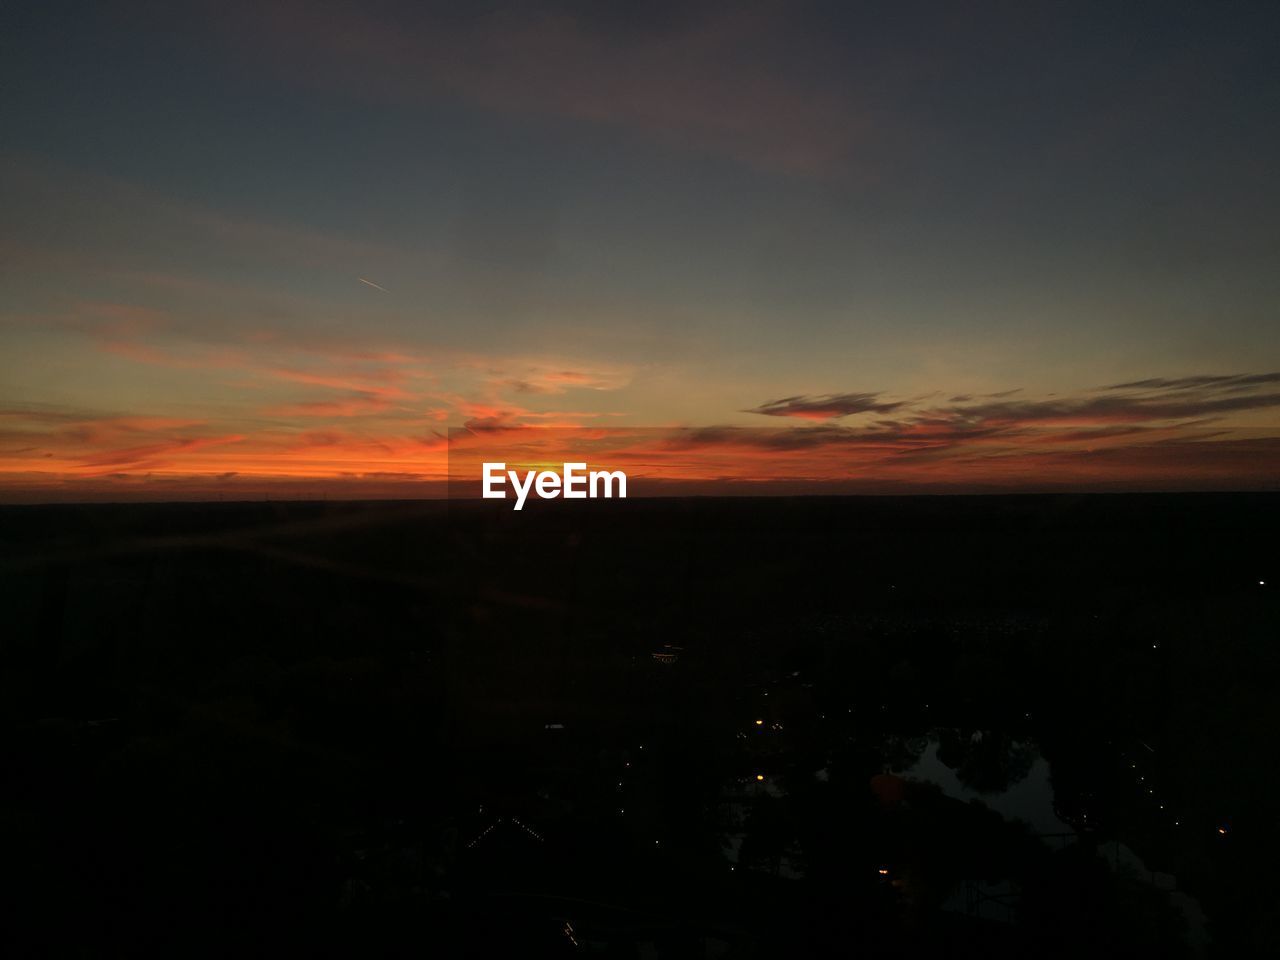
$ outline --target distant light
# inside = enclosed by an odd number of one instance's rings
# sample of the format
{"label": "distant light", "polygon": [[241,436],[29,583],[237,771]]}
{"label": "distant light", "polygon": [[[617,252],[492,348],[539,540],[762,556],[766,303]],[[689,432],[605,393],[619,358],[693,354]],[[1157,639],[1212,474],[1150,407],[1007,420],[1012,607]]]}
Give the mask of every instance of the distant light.
{"label": "distant light", "polygon": [[1265,581],[1260,580],[1259,582],[1258,580],[1259,585],[1265,585]]}
{"label": "distant light", "polygon": [[1225,827],[1219,827],[1217,832],[1221,835],[1226,835],[1227,831]]}
{"label": "distant light", "polygon": [[756,776],[756,780],[759,781],[763,781],[765,778],[763,774],[757,774]]}
{"label": "distant light", "polygon": [[878,871],[879,875],[883,876],[887,876],[889,873],[889,869],[881,867]]}
{"label": "distant light", "polygon": [[755,725],[759,726],[763,725],[764,721],[763,719],[756,719],[755,721]]}

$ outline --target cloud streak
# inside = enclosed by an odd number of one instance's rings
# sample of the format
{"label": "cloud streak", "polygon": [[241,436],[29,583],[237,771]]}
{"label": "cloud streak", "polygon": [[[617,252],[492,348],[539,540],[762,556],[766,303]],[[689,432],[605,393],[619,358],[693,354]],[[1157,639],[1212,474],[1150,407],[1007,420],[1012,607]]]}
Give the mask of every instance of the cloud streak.
{"label": "cloud streak", "polygon": [[794,396],[768,402],[746,411],[769,416],[816,420],[834,419],[862,413],[889,413],[898,410],[906,405],[906,401],[880,401],[878,393],[847,393],[821,396]]}
{"label": "cloud streak", "polygon": [[786,65],[788,17],[766,6],[692,9],[659,29],[638,32],[612,29],[604,17],[518,7],[489,11],[485,16],[434,16],[429,7],[395,18],[349,6],[334,7],[323,17],[301,15],[299,4],[277,2],[216,11],[220,29],[233,32],[237,46],[255,45],[263,66],[305,86],[341,83],[343,92],[391,103],[455,100],[496,113],[547,117],[619,129],[673,148],[698,150],[728,158],[763,171],[809,177],[827,177],[851,167],[870,135],[872,120],[868,110],[848,92],[821,88]]}
{"label": "cloud streak", "polygon": [[973,428],[1010,430],[1028,426],[1132,424],[1217,418],[1226,414],[1280,408],[1280,391],[1267,389],[1280,382],[1280,373],[1262,374],[1209,375],[1174,378],[1155,378],[1108,386],[1073,396],[1010,400],[1004,399],[1021,391],[1003,391],[976,398],[968,395],[953,396],[947,404],[932,407],[924,400],[885,400],[880,393],[863,392],[828,395],[798,395],[764,403],[746,412],[764,415],[828,421],[869,413],[897,415],[891,425],[905,427]]}
{"label": "cloud streak", "polygon": [[600,375],[546,362],[471,367],[479,393],[452,392],[411,370],[413,358],[397,354],[325,358],[325,363],[259,362],[252,369],[262,390],[303,389],[321,394],[218,417],[105,414],[49,406],[0,409],[0,498],[122,489],[138,497],[146,490],[226,493],[294,483],[316,490],[366,491],[366,495],[431,496],[447,476],[444,424],[461,423],[470,442],[548,462],[577,457],[586,443],[587,459],[628,470],[642,492],[829,492],[1165,489],[1275,489],[1280,481],[1280,425],[1265,417],[1280,408],[1277,374],[1204,375],[1136,380],[1063,396],[1025,397],[1013,389],[940,403],[930,398],[896,399],[872,391],[788,396],[750,409],[783,425],[733,424],[652,428],[614,427],[600,412],[561,405],[543,409],[513,402],[499,390],[509,371],[538,371],[538,382],[568,391],[596,390]]}

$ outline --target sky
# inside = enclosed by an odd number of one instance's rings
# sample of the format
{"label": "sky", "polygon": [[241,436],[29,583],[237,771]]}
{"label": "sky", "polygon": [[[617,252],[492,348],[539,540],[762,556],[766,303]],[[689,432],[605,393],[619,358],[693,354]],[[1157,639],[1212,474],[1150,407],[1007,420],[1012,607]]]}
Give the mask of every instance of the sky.
{"label": "sky", "polygon": [[0,500],[434,495],[447,471],[449,429],[499,443],[541,429],[611,432],[611,456],[652,479],[712,492],[971,492],[1280,488],[1280,185],[1280,9],[1274,3],[543,3],[41,3],[5,4],[0,33]]}

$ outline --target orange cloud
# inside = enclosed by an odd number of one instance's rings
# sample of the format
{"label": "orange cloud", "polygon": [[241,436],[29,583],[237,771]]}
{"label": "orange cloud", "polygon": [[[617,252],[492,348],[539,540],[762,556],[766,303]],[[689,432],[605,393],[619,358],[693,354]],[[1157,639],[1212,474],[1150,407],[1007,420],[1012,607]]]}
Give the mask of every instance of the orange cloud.
{"label": "orange cloud", "polygon": [[342,399],[319,401],[306,401],[263,408],[263,414],[275,417],[354,417],[388,410],[393,406],[385,397],[361,391],[350,395]]}
{"label": "orange cloud", "polygon": [[[0,409],[0,497],[33,496],[33,491],[141,489],[254,490],[265,484],[305,483],[318,490],[393,490],[396,496],[438,494],[450,472],[479,476],[478,463],[486,459],[532,464],[582,460],[628,471],[638,494],[668,492],[885,492],[894,490],[1171,489],[1274,489],[1280,481],[1280,430],[1246,429],[1226,418],[1280,408],[1272,374],[1142,381],[1046,399],[985,396],[933,405],[863,393],[790,397],[763,405],[768,416],[820,420],[802,425],[673,427],[651,429],[606,427],[599,411],[543,410],[455,393],[415,393],[405,368],[379,363],[367,368],[345,361],[310,366],[258,363],[266,386],[296,383],[335,395],[266,405],[258,413],[199,418],[102,414],[49,407]],[[438,425],[447,418],[464,424],[447,445]]]}

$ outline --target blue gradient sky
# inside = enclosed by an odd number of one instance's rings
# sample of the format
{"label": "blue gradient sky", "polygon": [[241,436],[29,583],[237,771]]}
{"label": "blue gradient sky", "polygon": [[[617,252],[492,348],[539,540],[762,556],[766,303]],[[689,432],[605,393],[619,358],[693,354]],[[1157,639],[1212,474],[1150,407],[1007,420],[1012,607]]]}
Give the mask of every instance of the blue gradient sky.
{"label": "blue gradient sky", "polygon": [[[1085,429],[1141,460],[1155,443],[1193,438],[1265,443],[1280,404],[1275,381],[1230,379],[1278,370],[1280,18],[1275,4],[214,4],[48,3],[11,5],[2,16],[0,397],[5,413],[0,469],[10,490],[208,489],[214,478],[413,481],[433,473],[444,425],[557,423],[832,430],[884,440],[887,460],[837,463],[832,476],[903,476],[899,438],[939,429],[937,482],[1094,483],[1051,463],[982,475],[979,465]],[[1114,478],[1162,486],[1184,450],[1153,474],[1115,466]],[[1206,484],[1257,486],[1232,455]],[[1136,382],[1121,409],[1096,405],[1112,385]],[[868,394],[892,412],[838,402]]]}

